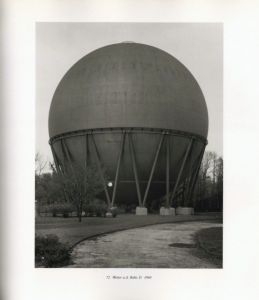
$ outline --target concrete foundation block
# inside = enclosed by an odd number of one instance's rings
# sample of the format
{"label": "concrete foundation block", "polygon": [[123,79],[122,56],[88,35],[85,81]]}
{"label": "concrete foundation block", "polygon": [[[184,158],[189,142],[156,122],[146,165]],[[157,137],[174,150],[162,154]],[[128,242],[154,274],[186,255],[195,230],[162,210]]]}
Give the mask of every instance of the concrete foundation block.
{"label": "concrete foundation block", "polygon": [[136,207],[136,215],[147,215],[147,208],[145,207]]}
{"label": "concrete foundation block", "polygon": [[194,208],[190,207],[177,207],[176,210],[176,215],[194,215]]}
{"label": "concrete foundation block", "polygon": [[168,208],[164,207],[161,207],[160,210],[160,215],[164,216],[173,215],[174,217],[175,213],[175,209],[172,207]]}

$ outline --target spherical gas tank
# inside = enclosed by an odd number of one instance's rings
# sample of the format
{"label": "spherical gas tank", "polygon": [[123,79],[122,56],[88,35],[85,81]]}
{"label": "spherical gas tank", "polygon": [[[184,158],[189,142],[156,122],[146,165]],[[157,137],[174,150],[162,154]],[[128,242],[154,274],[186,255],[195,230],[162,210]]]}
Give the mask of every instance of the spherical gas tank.
{"label": "spherical gas tank", "polygon": [[[135,201],[136,195],[134,168],[133,160],[135,160],[141,192],[143,196],[155,161],[155,166],[153,171],[149,195],[149,199],[160,197],[165,193],[165,182],[167,158],[166,151],[170,149],[170,165],[169,172],[171,189],[175,183],[188,147],[191,143],[191,153],[186,161],[180,180],[181,182],[189,176],[206,142],[208,130],[208,115],[206,103],[202,92],[196,80],[187,68],[173,56],[157,48],[148,45],[127,42],[105,46],[90,53],[82,58],[69,69],[60,82],[53,96],[49,114],[49,131],[50,141],[60,164],[65,163],[61,140],[65,143],[74,161],[83,165],[86,158],[91,161],[95,160],[94,152],[97,150],[100,161],[104,166],[111,181],[115,180],[119,157],[121,156],[119,170],[119,181],[117,198],[129,198],[129,201]],[[131,141],[133,148],[133,157],[132,152]]]}
{"label": "spherical gas tank", "polygon": [[208,116],[206,104],[201,90],[196,80],[183,64],[167,53],[157,48],[137,43],[119,43],[98,49],[85,56],[69,69],[57,87],[51,105],[49,117],[49,133],[50,137],[69,132],[84,129],[100,128],[123,127],[165,128],[194,133],[207,138],[208,122]]}

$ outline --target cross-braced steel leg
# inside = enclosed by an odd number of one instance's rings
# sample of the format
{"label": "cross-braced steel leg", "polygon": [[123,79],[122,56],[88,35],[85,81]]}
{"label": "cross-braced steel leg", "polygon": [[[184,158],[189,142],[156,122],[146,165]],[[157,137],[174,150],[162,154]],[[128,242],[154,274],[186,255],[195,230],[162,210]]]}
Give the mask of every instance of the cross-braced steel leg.
{"label": "cross-braced steel leg", "polygon": [[[187,175],[185,183],[185,187],[184,202],[183,204],[186,205],[190,204],[189,203],[189,193],[192,180],[194,172],[195,172],[196,168],[196,160],[198,159],[192,159],[191,154],[190,155],[190,161],[188,174],[185,175]],[[195,144],[195,141],[193,141],[193,143],[192,147],[194,148]],[[199,160],[199,156],[198,154],[198,158]]]}
{"label": "cross-braced steel leg", "polygon": [[199,153],[197,158],[196,159],[195,161],[194,159],[193,165],[190,166],[189,177],[188,175],[187,182],[186,195],[186,199],[185,199],[188,206],[190,202],[189,199],[190,201],[189,195],[190,197],[190,191],[192,183],[193,178],[195,173],[196,173],[197,166],[199,163],[200,156],[201,154]]}
{"label": "cross-braced steel leg", "polygon": [[178,187],[178,185],[180,181],[185,165],[188,157],[190,153],[191,148],[193,143],[193,139],[190,140],[190,141],[184,157],[184,159],[181,166],[180,170],[178,174],[176,182],[172,193],[170,202],[171,204],[173,200]]}
{"label": "cross-braced steel leg", "polygon": [[185,203],[185,198],[186,184],[186,179],[183,184],[182,197],[182,204],[184,207]]}
{"label": "cross-braced steel leg", "polygon": [[150,186],[155,169],[157,161],[160,151],[163,141],[164,137],[164,133],[163,133],[160,140],[159,144],[157,148],[155,156],[152,167],[149,178],[147,186],[145,192],[143,200],[143,206],[145,206],[146,201],[148,194]]}
{"label": "cross-braced steel leg", "polygon": [[170,135],[167,136],[166,153],[166,207],[169,208],[170,204]]}
{"label": "cross-braced steel leg", "polygon": [[114,204],[117,188],[118,181],[120,168],[122,153],[123,153],[125,138],[125,132],[122,133],[122,138],[121,143],[119,156],[117,164],[117,166],[115,178],[113,192],[112,196],[112,200],[111,204],[113,208]]}
{"label": "cross-braced steel leg", "polygon": [[88,159],[88,136],[86,133],[85,138],[85,169],[87,169]]}
{"label": "cross-braced steel leg", "polygon": [[64,173],[67,173],[68,171],[68,165],[69,167],[71,172],[74,174],[74,170],[72,164],[71,157],[69,153],[66,145],[64,140],[61,140],[60,143],[61,144],[61,148],[63,156]]}
{"label": "cross-braced steel leg", "polygon": [[68,171],[67,170],[66,156],[65,151],[63,145],[62,140],[60,140],[60,144],[62,155],[62,160],[61,158],[62,162],[62,166],[63,172],[64,174]]}
{"label": "cross-braced steel leg", "polygon": [[133,166],[133,170],[134,176],[137,192],[138,199],[139,203],[139,207],[140,206],[142,207],[143,205],[141,197],[141,195],[139,183],[137,168],[136,163],[135,153],[134,146],[132,140],[131,134],[128,134],[129,144],[131,157]]}
{"label": "cross-braced steel leg", "polygon": [[86,133],[84,137],[83,136],[85,145],[84,149],[85,148],[84,166],[85,167],[84,182],[84,193],[86,196],[86,192],[87,178],[87,174],[88,158],[88,136]]}
{"label": "cross-braced steel leg", "polygon": [[71,154],[70,154],[66,143],[65,140],[61,140],[62,149],[64,150],[65,156],[69,164],[71,171],[76,178],[74,169],[73,165],[72,158]]}
{"label": "cross-braced steel leg", "polygon": [[102,182],[103,183],[103,187],[105,192],[107,203],[109,208],[111,208],[111,203],[106,181],[104,177],[103,171],[101,165],[100,159],[98,151],[93,135],[91,133],[91,136],[92,142],[94,146],[94,150],[96,159],[97,165]]}
{"label": "cross-braced steel leg", "polygon": [[197,180],[201,164],[205,149],[206,146],[204,145],[201,151],[198,161],[196,169],[191,181],[188,197],[188,202],[190,202],[190,199],[193,193],[194,188]]}
{"label": "cross-braced steel leg", "polygon": [[[57,170],[58,175],[62,177],[64,176],[64,170],[62,170],[61,166],[58,160],[58,157],[55,150],[53,145],[51,145],[51,148],[54,160]],[[67,203],[69,200],[69,194],[67,192],[65,187],[63,186],[62,190],[63,192],[64,197]]]}
{"label": "cross-braced steel leg", "polygon": [[57,156],[53,145],[49,146],[51,147],[52,155],[53,155],[54,161],[56,168],[58,174],[61,175],[62,173],[62,172],[59,161],[58,162],[58,158]]}

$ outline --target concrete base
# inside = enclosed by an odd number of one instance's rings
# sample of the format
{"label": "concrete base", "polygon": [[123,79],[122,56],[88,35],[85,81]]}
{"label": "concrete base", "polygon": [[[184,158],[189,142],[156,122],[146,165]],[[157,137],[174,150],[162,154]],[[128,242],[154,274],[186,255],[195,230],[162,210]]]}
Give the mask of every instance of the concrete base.
{"label": "concrete base", "polygon": [[145,207],[136,207],[136,215],[147,215],[147,208]]}
{"label": "concrete base", "polygon": [[176,210],[176,215],[194,215],[194,208],[190,207],[177,207]]}
{"label": "concrete base", "polygon": [[112,218],[113,216],[111,212],[107,212],[105,216],[109,218]]}
{"label": "concrete base", "polygon": [[175,213],[175,209],[172,207],[168,208],[164,207],[161,207],[160,210],[160,215],[165,216],[173,215],[174,217]]}

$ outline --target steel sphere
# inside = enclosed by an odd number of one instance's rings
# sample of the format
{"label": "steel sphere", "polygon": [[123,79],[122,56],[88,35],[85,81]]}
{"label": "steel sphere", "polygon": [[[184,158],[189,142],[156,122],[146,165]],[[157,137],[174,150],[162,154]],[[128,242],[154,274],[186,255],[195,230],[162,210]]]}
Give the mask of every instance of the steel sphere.
{"label": "steel sphere", "polygon": [[140,127],[173,129],[197,134],[207,138],[208,126],[208,113],[203,94],[196,80],[187,68],[175,58],[169,54],[155,47],[136,43],[119,43],[100,48],[85,56],[69,69],[57,87],[51,105],[49,116],[49,133],[50,137],[67,132],[84,129],[118,127]]}
{"label": "steel sphere", "polygon": [[[121,200],[136,203],[141,198],[150,201],[164,196],[169,191],[174,196],[182,185],[187,185],[190,196],[197,172],[207,140],[208,126],[208,115],[206,103],[200,87],[196,80],[187,68],[173,56],[157,48],[148,45],[127,42],[106,46],[93,51],[82,58],[70,68],[59,83],[52,100],[49,115],[49,130],[50,142],[57,167],[64,170],[67,164],[74,162],[83,165],[87,161],[96,162],[96,156],[108,174],[108,181],[113,183],[109,186],[111,199],[115,189],[117,202]],[[107,194],[102,196],[108,201]],[[108,188],[106,182],[103,188]]]}

